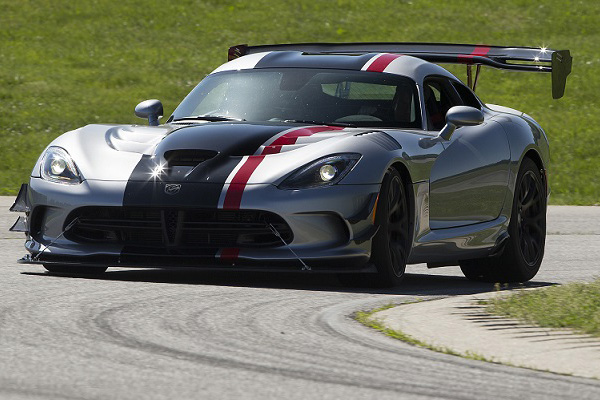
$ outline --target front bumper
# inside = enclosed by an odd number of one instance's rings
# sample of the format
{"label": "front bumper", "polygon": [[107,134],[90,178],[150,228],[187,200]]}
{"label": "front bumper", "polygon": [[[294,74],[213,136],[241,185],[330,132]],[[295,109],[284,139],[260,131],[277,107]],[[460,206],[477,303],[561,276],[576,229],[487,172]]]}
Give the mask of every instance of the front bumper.
{"label": "front bumper", "polygon": [[[315,271],[375,271],[368,263],[371,249],[371,240],[376,232],[372,222],[374,203],[380,185],[336,185],[331,187],[291,191],[279,189],[270,184],[248,185],[244,193],[241,210],[261,210],[276,214],[285,221],[293,233],[293,238],[290,243],[266,247],[246,246],[213,246],[209,243],[193,248],[182,249],[170,242],[163,246],[145,247],[129,246],[123,243],[99,243],[75,241],[65,230],[69,222],[69,215],[79,208],[88,206],[123,208],[123,195],[127,181],[85,181],[80,185],[69,187],[32,177],[28,192],[27,201],[31,209],[28,240],[25,245],[30,254],[20,262],[29,263],[117,266],[130,267],[192,267],[255,270],[303,270],[302,261]],[[153,207],[159,209],[180,210],[206,208],[201,199],[202,184],[197,184],[196,190],[199,194],[197,202],[171,197],[168,204],[151,199],[136,207]]]}

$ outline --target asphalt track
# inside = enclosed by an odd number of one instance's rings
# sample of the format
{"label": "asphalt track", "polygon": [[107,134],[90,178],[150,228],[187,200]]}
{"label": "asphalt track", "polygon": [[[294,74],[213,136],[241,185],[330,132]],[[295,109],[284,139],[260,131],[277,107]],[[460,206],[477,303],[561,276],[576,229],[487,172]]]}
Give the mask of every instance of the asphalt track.
{"label": "asphalt track", "polygon": [[[101,278],[48,275],[39,267],[18,265],[15,260],[24,254],[21,237],[4,231],[16,217],[5,211],[11,199],[0,198],[0,248],[2,259],[0,271],[0,399],[164,399],[397,399],[402,398],[497,399],[600,398],[600,381],[552,374],[464,359],[413,347],[365,328],[348,317],[353,311],[422,298],[478,293],[491,290],[491,286],[467,282],[456,267],[429,271],[423,266],[412,266],[403,285],[393,290],[350,290],[339,285],[334,277],[291,273],[286,275],[215,273],[185,270],[168,271],[111,269]],[[555,207],[551,209],[547,252],[542,270],[531,285],[587,280],[600,275],[600,208]]]}

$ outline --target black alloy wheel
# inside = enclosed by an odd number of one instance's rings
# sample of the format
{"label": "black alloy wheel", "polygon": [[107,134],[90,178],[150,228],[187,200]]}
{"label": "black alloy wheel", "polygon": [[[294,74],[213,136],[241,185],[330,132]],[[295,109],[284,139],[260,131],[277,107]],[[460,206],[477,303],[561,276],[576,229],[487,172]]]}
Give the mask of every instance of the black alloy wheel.
{"label": "black alloy wheel", "polygon": [[372,252],[370,262],[376,266],[377,274],[338,274],[341,282],[354,286],[391,287],[400,283],[403,279],[410,247],[410,226],[408,202],[404,183],[400,174],[396,169],[391,168],[386,171],[381,187],[376,207],[375,222],[378,230],[372,241]]}
{"label": "black alloy wheel", "polygon": [[461,261],[460,266],[463,273],[468,279],[487,282],[524,282],[533,278],[539,270],[544,254],[546,231],[546,193],[543,173],[532,159],[524,158],[518,173],[508,232],[509,236],[504,249],[500,255],[488,258]]}
{"label": "black alloy wheel", "polygon": [[394,174],[390,180],[387,192],[387,241],[391,272],[397,278],[403,277],[405,270],[407,257],[408,225],[408,208],[404,188],[399,174]]}
{"label": "black alloy wheel", "polygon": [[543,255],[545,236],[545,197],[541,183],[535,171],[528,170],[523,176],[518,192],[519,194],[517,208],[517,227],[519,235],[519,246],[523,260],[528,266],[535,266]]}

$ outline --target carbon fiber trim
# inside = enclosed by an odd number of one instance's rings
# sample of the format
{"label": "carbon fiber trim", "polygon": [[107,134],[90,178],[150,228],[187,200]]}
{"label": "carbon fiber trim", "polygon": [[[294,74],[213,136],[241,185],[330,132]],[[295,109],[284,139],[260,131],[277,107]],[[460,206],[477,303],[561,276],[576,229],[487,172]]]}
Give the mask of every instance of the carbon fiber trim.
{"label": "carbon fiber trim", "polygon": [[34,260],[29,254],[18,260],[18,264],[54,264],[58,265],[145,268],[195,268],[203,270],[253,271],[323,273],[343,273],[347,272],[376,273],[374,265],[367,263],[364,257],[339,257],[308,261],[312,270],[302,270],[299,266],[298,261],[294,259],[276,260],[254,260],[241,258],[235,259],[235,265],[231,265],[231,260],[217,259],[212,255],[207,253],[206,256],[197,257],[183,256],[178,257],[171,255],[163,257],[152,254],[141,255],[137,254],[131,255],[124,252],[121,256],[107,255],[100,255],[81,257],[58,256],[50,254],[45,254],[38,260]]}
{"label": "carbon fiber trim", "polygon": [[20,188],[19,192],[14,203],[9,210],[12,212],[30,212],[29,206],[27,203],[27,198],[28,184],[22,184]]}

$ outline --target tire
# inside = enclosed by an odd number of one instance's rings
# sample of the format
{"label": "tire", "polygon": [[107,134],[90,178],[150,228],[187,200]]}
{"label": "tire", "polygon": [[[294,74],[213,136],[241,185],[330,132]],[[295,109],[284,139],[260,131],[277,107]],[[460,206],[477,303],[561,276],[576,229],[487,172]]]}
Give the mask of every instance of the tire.
{"label": "tire", "polygon": [[376,210],[375,223],[379,228],[372,242],[372,252],[370,262],[376,266],[377,274],[339,274],[338,279],[345,284],[355,286],[384,287],[392,287],[398,285],[403,280],[410,246],[410,228],[408,202],[405,187],[400,174],[393,167],[386,171],[380,191]]}
{"label": "tire", "polygon": [[43,264],[44,268],[51,273],[57,273],[79,275],[95,275],[104,273],[108,267],[96,266],[80,266],[53,264]]}
{"label": "tire", "polygon": [[546,232],[546,194],[543,174],[532,159],[524,158],[518,173],[510,221],[508,229],[509,237],[503,252],[497,257],[461,261],[460,266],[463,273],[469,280],[488,282],[526,282],[533,278],[540,268],[544,253]]}

